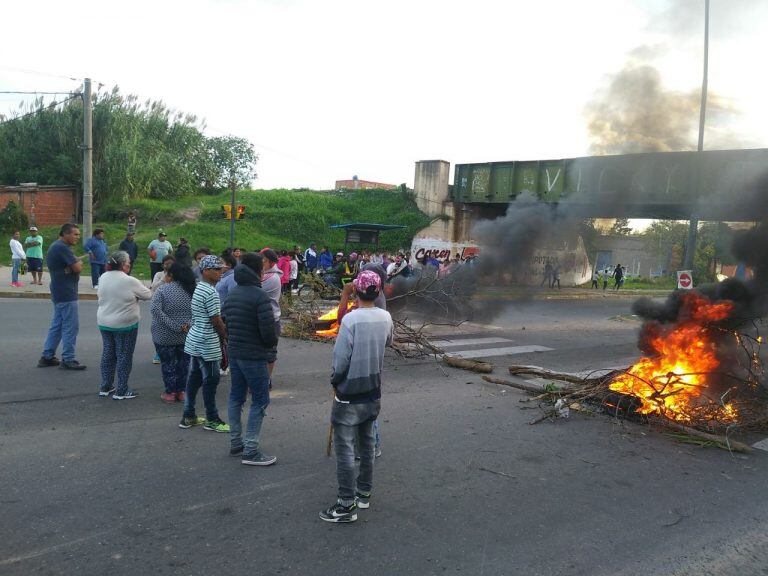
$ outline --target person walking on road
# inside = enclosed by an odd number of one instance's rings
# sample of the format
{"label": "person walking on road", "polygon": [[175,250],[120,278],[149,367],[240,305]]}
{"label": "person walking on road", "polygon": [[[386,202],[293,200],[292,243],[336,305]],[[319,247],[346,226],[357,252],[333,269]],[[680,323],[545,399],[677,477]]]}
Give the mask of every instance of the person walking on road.
{"label": "person walking on road", "polygon": [[18,230],[13,232],[12,237],[9,243],[12,256],[12,277],[11,286],[16,287],[22,287],[23,283],[19,282],[19,272],[23,263],[26,259],[26,255],[23,246],[20,241],[20,233]]}
{"label": "person walking on road", "polygon": [[[190,356],[190,365],[186,383],[184,412],[179,427],[186,429],[203,423],[205,430],[224,433],[230,432],[230,427],[220,419],[216,404],[216,392],[220,379],[220,363],[223,359],[222,348],[226,343],[226,329],[221,317],[220,300],[215,287],[221,276],[223,264],[216,255],[206,255],[199,261],[199,268],[202,280],[197,284],[191,302],[192,324],[187,334],[184,351]],[[201,387],[207,418],[201,419],[196,416],[195,406],[197,394]]]}
{"label": "person walking on road", "polygon": [[88,254],[91,271],[92,287],[97,290],[99,289],[99,280],[101,275],[105,273],[107,262],[107,257],[108,249],[106,241],[104,239],[104,230],[100,228],[96,228],[93,233],[92,237],[85,242],[84,247],[85,252]]}
{"label": "person walking on road", "polygon": [[185,338],[192,321],[191,307],[192,297],[196,288],[196,282],[192,270],[178,262],[173,262],[166,273],[166,282],[159,286],[153,295],[150,309],[152,317],[151,333],[157,355],[160,360],[164,391],[160,396],[163,401],[170,404],[184,401],[186,380],[190,357],[184,352]]}
{"label": "person walking on road", "polygon": [[[112,394],[115,401],[135,398],[139,395],[128,387],[128,380],[131,372],[134,352],[137,339],[140,316],[139,300],[151,300],[151,292],[141,281],[129,275],[130,269],[130,257],[126,251],[117,251],[111,255],[108,262],[110,270],[101,276],[98,298],[97,323],[101,334],[103,346],[101,361],[101,383],[98,396],[106,397]],[[117,374],[117,386],[113,385]]]}
{"label": "person walking on road", "polygon": [[[77,225],[67,223],[61,227],[58,240],[51,245],[47,253],[47,263],[51,278],[50,289],[54,312],[38,367],[59,366],[63,369],[74,370],[83,370],[87,367],[79,363],[75,357],[76,342],[79,329],[78,291],[80,274],[82,270],[82,259],[75,256],[71,248],[80,240],[80,231]],[[62,361],[58,360],[55,355],[58,344],[62,342]]]}
{"label": "person walking on road", "polygon": [[158,238],[153,240],[148,246],[147,250],[150,258],[150,277],[152,278],[163,269],[162,264],[163,258],[167,255],[173,253],[173,248],[170,242],[167,241],[167,234],[162,231],[158,233]]}
{"label": "person walking on road", "polygon": [[[361,272],[353,282],[360,307],[342,318],[333,353],[333,368],[331,381],[334,391],[334,399],[331,417],[337,468],[338,491],[336,504],[320,512],[320,519],[329,522],[352,522],[357,520],[357,509],[369,508],[373,483],[374,449],[375,444],[374,423],[379,414],[381,393],[381,373],[383,368],[385,347],[392,342],[393,325],[390,313],[374,306],[374,301],[382,288],[380,276],[375,271],[367,270]],[[355,440],[359,442],[360,467],[358,472],[355,467]]]}
{"label": "person walking on road", "polygon": [[25,238],[24,245],[26,252],[27,265],[32,277],[32,284],[42,285],[43,265],[43,238],[39,234],[37,227],[31,226],[29,229],[29,236]]}
{"label": "person walking on road", "polygon": [[607,268],[601,271],[602,281],[602,289],[605,291],[607,287],[609,281],[608,279],[610,275],[610,270],[611,269]]}
{"label": "person walking on road", "polygon": [[129,271],[129,276],[133,268],[138,257],[138,247],[134,239],[134,233],[128,232],[124,240],[122,240],[119,246],[119,250],[124,251],[129,254],[131,266],[131,271]]}
{"label": "person walking on road", "polygon": [[[274,359],[277,342],[277,332],[270,298],[260,285],[264,257],[256,253],[248,253],[242,257],[242,263],[235,268],[234,275],[236,283],[230,290],[223,308],[228,338],[228,355],[230,363],[231,387],[228,412],[230,424],[230,455],[243,454],[241,462],[247,465],[266,466],[276,463],[276,457],[265,454],[260,447],[260,437],[263,420],[270,401],[269,392],[270,379],[268,365]],[[251,404],[244,437],[242,427],[242,410],[249,392],[251,397]]]}
{"label": "person walking on road", "polygon": [[599,279],[600,281],[600,275],[597,269],[596,268],[593,272],[591,283],[591,288],[594,289],[598,289]]}
{"label": "person walking on road", "polygon": [[546,262],[543,272],[543,277],[539,287],[541,287],[546,283],[549,289],[552,287],[552,272],[553,270],[551,262]]}
{"label": "person walking on road", "polygon": [[624,281],[624,270],[621,265],[622,264],[618,264],[613,272],[614,282],[615,280],[614,289],[617,290],[623,285]]}

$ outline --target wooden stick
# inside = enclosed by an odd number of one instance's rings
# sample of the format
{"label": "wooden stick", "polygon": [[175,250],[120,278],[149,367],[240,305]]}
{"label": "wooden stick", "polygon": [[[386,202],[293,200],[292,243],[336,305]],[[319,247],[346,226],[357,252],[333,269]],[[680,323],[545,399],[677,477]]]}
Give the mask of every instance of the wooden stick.
{"label": "wooden stick", "polygon": [[511,375],[529,375],[572,383],[579,385],[590,385],[600,383],[608,379],[613,378],[616,374],[623,373],[623,371],[613,371],[598,377],[585,378],[571,373],[554,372],[537,366],[521,365],[513,365],[508,368]]}
{"label": "wooden stick", "polygon": [[[326,451],[326,457],[331,457],[331,450],[333,442],[333,423],[329,422]],[[332,404],[332,408],[335,400],[335,389],[332,388],[331,390]]]}
{"label": "wooden stick", "polygon": [[474,360],[459,358],[447,355],[443,355],[443,362],[452,367],[464,369],[480,373],[492,373],[493,367],[491,364]]}
{"label": "wooden stick", "polygon": [[[482,376],[482,379],[488,382],[511,387],[526,391],[540,396],[543,393],[547,393],[542,386],[509,381],[488,376]],[[551,392],[566,393],[572,391],[571,389],[561,388]]]}
{"label": "wooden stick", "polygon": [[752,447],[743,443],[729,439],[721,435],[716,435],[704,432],[698,430],[678,423],[670,420],[658,421],[663,426],[677,430],[685,434],[700,438],[709,442],[713,442],[724,449],[742,453],[753,453]]}

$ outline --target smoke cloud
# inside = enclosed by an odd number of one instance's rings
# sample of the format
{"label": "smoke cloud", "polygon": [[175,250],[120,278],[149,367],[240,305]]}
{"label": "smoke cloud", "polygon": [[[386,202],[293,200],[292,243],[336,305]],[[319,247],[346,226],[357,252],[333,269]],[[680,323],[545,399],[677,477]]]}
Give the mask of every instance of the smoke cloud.
{"label": "smoke cloud", "polygon": [[[655,53],[660,48],[642,47],[634,51],[630,62],[620,71],[612,77],[608,86],[597,94],[595,99],[586,106],[587,127],[591,141],[590,152],[596,155],[695,150],[697,146],[700,105],[700,89],[695,89],[686,93],[665,89],[658,68],[640,62]],[[710,148],[739,147],[745,142],[727,127],[739,112],[725,100],[710,91],[707,101],[706,144]]]}

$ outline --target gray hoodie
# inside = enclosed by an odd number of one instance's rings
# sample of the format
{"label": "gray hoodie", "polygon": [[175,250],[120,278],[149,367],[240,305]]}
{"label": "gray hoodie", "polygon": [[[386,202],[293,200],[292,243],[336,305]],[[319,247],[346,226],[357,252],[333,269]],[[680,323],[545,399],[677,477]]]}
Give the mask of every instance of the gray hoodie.
{"label": "gray hoodie", "polygon": [[267,293],[270,298],[275,322],[279,321],[281,317],[281,311],[279,302],[281,294],[281,277],[284,273],[274,264],[271,268],[263,272],[262,281],[262,289]]}

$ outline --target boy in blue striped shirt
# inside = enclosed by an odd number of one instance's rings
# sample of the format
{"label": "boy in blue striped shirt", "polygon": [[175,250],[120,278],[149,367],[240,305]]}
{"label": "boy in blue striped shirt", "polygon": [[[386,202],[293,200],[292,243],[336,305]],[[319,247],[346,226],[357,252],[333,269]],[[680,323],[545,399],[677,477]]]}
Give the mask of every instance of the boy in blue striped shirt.
{"label": "boy in blue striped shirt", "polygon": [[[184,352],[190,356],[190,366],[187,379],[183,417],[179,426],[186,429],[200,424],[204,424],[204,429],[216,432],[230,432],[229,426],[220,419],[216,404],[216,390],[220,379],[219,364],[222,359],[222,346],[226,344],[226,329],[221,317],[220,299],[215,287],[221,277],[223,263],[216,255],[206,255],[199,264],[202,279],[196,288],[191,301],[192,323],[186,338]],[[202,387],[206,413],[206,419],[198,418],[195,411],[196,392]]]}

